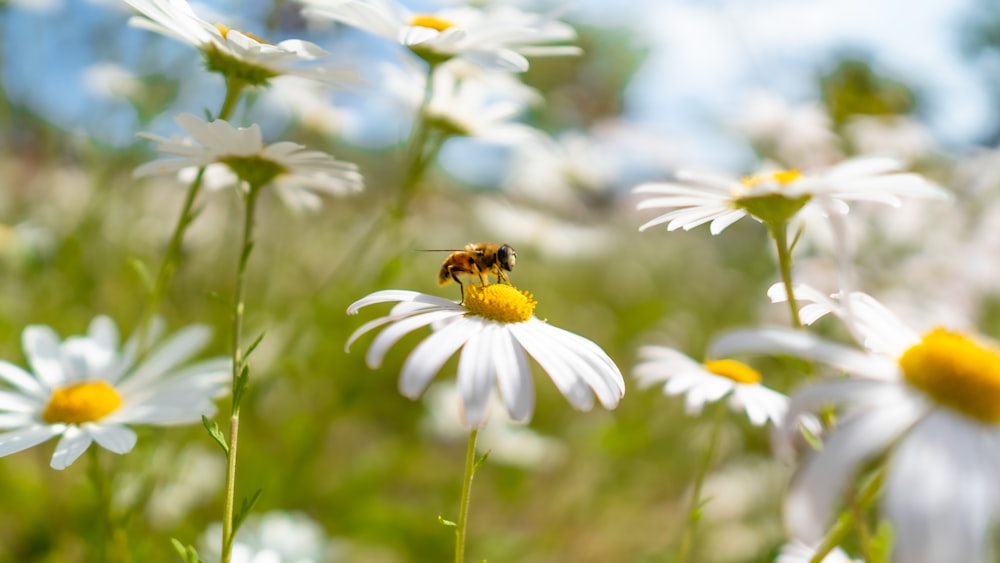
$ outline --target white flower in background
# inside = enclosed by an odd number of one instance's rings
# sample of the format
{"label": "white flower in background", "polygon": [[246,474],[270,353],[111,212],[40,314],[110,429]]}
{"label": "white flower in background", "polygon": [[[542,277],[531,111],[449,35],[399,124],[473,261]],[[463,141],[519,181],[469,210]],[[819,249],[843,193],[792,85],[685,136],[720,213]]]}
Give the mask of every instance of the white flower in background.
{"label": "white flower in background", "polygon": [[669,231],[680,229],[688,230],[709,222],[711,234],[717,234],[748,214],[768,223],[775,216],[787,221],[806,205],[817,205],[827,213],[846,214],[849,209],[848,202],[870,201],[899,207],[904,197],[946,199],[948,193],[917,174],[902,172],[901,162],[887,158],[859,158],[848,160],[828,169],[812,174],[804,174],[797,170],[766,172],[739,179],[708,173],[678,170],[675,181],[643,184],[634,189],[634,193],[650,196],[639,202],[637,209],[673,209],[641,225],[640,231],[665,224]]}
{"label": "white flower in background", "polygon": [[[306,514],[299,512],[272,511],[264,514],[251,514],[237,533],[232,549],[231,563],[332,563],[342,560],[343,555],[335,542],[328,538],[322,526]],[[222,524],[217,522],[208,527],[202,537],[200,555],[208,562],[219,561],[222,530]]]}
{"label": "white flower in background", "polygon": [[842,157],[839,149],[837,135],[833,132],[831,119],[822,104],[809,102],[793,106],[783,98],[767,92],[758,91],[751,95],[733,125],[750,139],[763,157],[776,159],[784,165],[801,168],[813,168],[831,165]]}
{"label": "white flower in background", "polygon": [[877,154],[888,155],[910,162],[926,157],[934,150],[935,144],[931,133],[923,124],[909,116],[897,115],[859,115],[851,118],[845,127],[846,135],[859,154]]}
{"label": "white flower in background", "polygon": [[624,393],[624,381],[618,368],[603,350],[590,340],[542,321],[532,315],[536,302],[526,293],[503,283],[481,286],[470,283],[464,287],[464,303],[460,304],[439,297],[406,290],[385,290],[376,292],[351,304],[347,314],[355,314],[363,307],[376,303],[397,302],[389,314],[364,324],[353,333],[347,343],[347,348],[362,335],[382,325],[390,325],[375,338],[366,355],[366,362],[373,370],[379,367],[388,349],[406,334],[426,326],[437,328],[413,350],[403,365],[399,381],[399,392],[412,399],[418,398],[445,362],[461,348],[457,379],[464,407],[463,417],[469,427],[480,427],[486,419],[488,403],[494,388],[498,387],[503,404],[512,419],[521,422],[528,420],[533,413],[535,398],[526,352],[536,360],[571,404],[580,411],[593,408],[595,395],[604,408],[614,409]]}
{"label": "white flower in background", "polygon": [[524,109],[523,104],[504,97],[498,97],[496,91],[489,88],[487,84],[471,78],[464,79],[457,75],[446,65],[436,69],[432,78],[433,83],[432,96],[425,110],[425,119],[436,127],[450,135],[466,136],[488,141],[513,144],[531,141],[540,142],[551,142],[545,133],[531,126],[513,121]]}
{"label": "white flower in background", "polygon": [[[792,541],[782,546],[779,554],[774,563],[810,563],[816,554],[815,547],[812,547],[800,541]],[[839,548],[834,548],[824,557],[820,563],[863,563],[863,561],[850,558],[844,551]]]}
{"label": "white flower in background", "polygon": [[300,40],[285,40],[273,45],[250,34],[231,29],[220,23],[212,24],[196,15],[187,0],[123,0],[143,15],[130,18],[130,25],[156,32],[199,49],[205,57],[208,69],[250,85],[265,85],[273,77],[288,74],[334,83],[352,84],[357,82],[357,75],[353,70],[339,69],[311,64],[328,56],[327,52],[315,44]]}
{"label": "white flower in background", "polygon": [[100,97],[107,99],[123,98],[128,99],[135,99],[143,95],[147,91],[144,82],[127,69],[117,64],[104,62],[91,65],[83,70],[82,82],[84,89]]}
{"label": "white flower in background", "polygon": [[528,206],[511,205],[507,199],[477,198],[472,204],[474,216],[494,234],[493,239],[506,241],[516,248],[533,247],[544,259],[566,260],[594,258],[606,255],[613,250],[618,232],[606,225],[562,220],[551,213],[542,212]]}
{"label": "white flower in background", "polygon": [[570,41],[576,38],[576,32],[568,25],[545,16],[524,12],[513,6],[492,6],[482,10],[469,7],[455,7],[432,13],[413,13],[394,0],[300,0],[305,6],[304,15],[328,19],[349,25],[402,44],[419,56],[433,63],[439,63],[458,57],[510,71],[522,72],[530,68],[526,56],[559,56],[576,55],[581,52],[578,47],[550,43]]}
{"label": "white flower in background", "polygon": [[314,210],[320,208],[321,200],[318,194],[339,195],[360,191],[363,186],[362,178],[355,164],[337,160],[324,152],[308,150],[303,146],[292,142],[280,142],[264,146],[260,129],[256,124],[246,128],[237,128],[224,120],[216,120],[210,123],[185,112],[176,118],[176,122],[193,137],[168,139],[152,134],[139,134],[158,143],[157,150],[172,157],[153,161],[140,166],[133,172],[136,177],[154,174],[177,172],[187,168],[206,167],[206,173],[215,185],[234,185],[237,179],[255,187],[271,186],[288,207],[295,211]]}
{"label": "white flower in background", "polygon": [[[774,329],[740,331],[723,336],[713,345],[712,354],[763,353],[795,356],[829,365],[852,377],[810,385],[792,396],[788,417],[835,406],[842,414],[837,427],[824,442],[823,448],[807,459],[793,483],[785,503],[785,522],[794,536],[808,542],[820,542],[831,523],[842,494],[872,460],[881,459],[884,466],[881,512],[893,528],[893,561],[916,563],[951,561],[983,563],[995,561],[993,545],[1000,508],[1000,407],[1000,352],[994,344],[940,327],[920,336],[867,294],[852,293],[849,302],[827,298],[811,288],[797,288],[796,294],[804,303],[801,316],[807,324],[832,312],[845,321],[866,352],[824,340],[805,332]],[[776,445],[781,451],[798,432],[786,423]]]}
{"label": "white flower in background", "polygon": [[699,415],[706,404],[726,398],[730,408],[738,412],[743,412],[756,427],[771,422],[776,425],[781,424],[788,406],[788,397],[761,384],[761,373],[745,364],[731,359],[709,360],[701,363],[671,348],[647,345],[639,349],[640,362],[634,369],[642,387],[650,387],[657,384],[663,384],[663,392],[668,395],[683,395],[688,415]]}
{"label": "white flower in background", "polygon": [[[206,346],[210,337],[210,329],[197,325],[183,329],[139,357],[139,335],[135,334],[121,347],[117,327],[109,318],[101,316],[92,320],[86,336],[71,337],[62,342],[51,328],[38,325],[28,326],[22,333],[22,344],[31,372],[0,360],[0,378],[11,388],[0,391],[0,429],[0,456],[6,456],[32,447],[57,436],[61,436],[51,460],[54,469],[65,469],[94,443],[115,453],[122,454],[132,451],[137,435],[126,425],[143,424],[162,426],[194,423],[216,412],[213,400],[225,394],[231,374],[230,362],[225,359],[214,359],[187,366],[183,365]],[[152,345],[163,331],[162,324],[154,323],[145,339]]]}
{"label": "white flower in background", "polygon": [[[511,419],[496,394],[492,392],[487,409],[490,415],[479,431],[476,447],[480,453],[489,452],[491,461],[530,469],[549,467],[559,463],[566,455],[566,446],[557,439],[540,434],[530,428]],[[468,431],[462,415],[462,399],[456,385],[450,382],[443,382],[432,385],[424,394],[423,399],[427,411],[421,422],[422,429],[442,439],[465,442],[468,438]]]}

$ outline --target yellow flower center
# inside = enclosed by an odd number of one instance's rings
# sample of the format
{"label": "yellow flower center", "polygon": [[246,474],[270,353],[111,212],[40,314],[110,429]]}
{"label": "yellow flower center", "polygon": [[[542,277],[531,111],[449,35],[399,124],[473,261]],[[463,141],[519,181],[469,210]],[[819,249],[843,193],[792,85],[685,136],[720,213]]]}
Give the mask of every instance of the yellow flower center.
{"label": "yellow flower center", "polygon": [[939,403],[982,421],[994,423],[1000,422],[1000,351],[981,345],[966,337],[938,327],[926,335],[921,342],[906,350],[898,361],[906,381],[924,392]]}
{"label": "yellow flower center", "polygon": [[436,30],[441,32],[456,25],[451,22],[432,15],[418,14],[411,19],[410,24],[412,26],[422,27]]}
{"label": "yellow flower center", "polygon": [[78,424],[97,421],[118,409],[122,405],[122,400],[115,388],[105,381],[93,381],[74,384],[59,388],[54,391],[42,415],[42,419],[48,423],[57,423]]}
{"label": "yellow flower center", "polygon": [[517,323],[524,322],[530,319],[537,303],[529,292],[519,290],[510,285],[497,283],[480,287],[470,284],[464,288],[464,306],[471,313],[495,321],[506,323]]}
{"label": "yellow flower center", "polygon": [[762,378],[761,374],[756,370],[741,362],[729,359],[711,360],[704,362],[704,368],[712,374],[727,378],[742,384],[750,384],[759,383]]}
{"label": "yellow flower center", "polygon": [[773,181],[782,186],[790,184],[797,180],[801,177],[801,171],[794,169],[777,171],[772,173],[747,176],[740,179],[745,187],[750,188],[766,181]]}
{"label": "yellow flower center", "polygon": [[[216,23],[215,26],[216,28],[224,39],[227,39],[228,33],[231,29],[233,29],[221,23]],[[263,44],[268,44],[270,43],[257,36],[248,32],[237,30],[242,34],[247,37],[252,39],[257,42]]]}

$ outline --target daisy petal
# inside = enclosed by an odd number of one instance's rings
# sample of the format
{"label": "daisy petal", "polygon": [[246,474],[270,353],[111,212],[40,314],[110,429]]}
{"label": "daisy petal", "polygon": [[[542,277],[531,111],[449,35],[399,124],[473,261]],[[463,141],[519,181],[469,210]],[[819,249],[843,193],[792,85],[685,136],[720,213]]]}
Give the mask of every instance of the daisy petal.
{"label": "daisy petal", "polygon": [[86,424],[83,428],[98,444],[104,448],[117,454],[124,454],[130,452],[134,447],[136,443],[137,437],[134,431],[124,426],[107,424]]}
{"label": "daisy petal", "polygon": [[440,370],[443,365],[472,335],[479,331],[479,323],[468,319],[460,319],[433,333],[415,347],[404,363],[399,382],[400,393],[409,398],[416,399],[422,393],[436,373]]}
{"label": "daisy petal", "polygon": [[50,466],[54,469],[60,470],[64,469],[70,465],[84,453],[93,441],[92,437],[87,433],[75,426],[67,426],[62,437],[57,444],[56,448],[51,459]]}
{"label": "daisy petal", "polygon": [[27,449],[44,442],[63,431],[63,425],[47,425],[35,424],[37,425],[0,434],[0,457],[10,455]]}

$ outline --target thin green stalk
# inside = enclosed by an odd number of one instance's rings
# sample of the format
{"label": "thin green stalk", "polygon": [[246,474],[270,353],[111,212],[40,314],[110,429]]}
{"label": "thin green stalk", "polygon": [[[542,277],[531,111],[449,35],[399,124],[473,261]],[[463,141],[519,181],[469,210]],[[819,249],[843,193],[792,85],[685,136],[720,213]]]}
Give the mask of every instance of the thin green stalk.
{"label": "thin green stalk", "polygon": [[126,563],[132,561],[126,535],[120,527],[113,514],[111,491],[108,481],[108,476],[101,466],[99,449],[96,445],[88,449],[88,475],[94,487],[100,515],[98,522],[101,537],[97,541],[97,553],[99,561],[109,560],[109,551],[115,555],[110,560]]}
{"label": "thin green stalk", "polygon": [[[848,509],[842,512],[837,521],[832,527],[816,549],[809,563],[821,563],[831,551],[841,544],[844,540],[857,525],[857,521],[871,506],[880,494],[884,476],[884,468],[880,468],[861,488],[850,501]],[[867,541],[862,541],[862,548],[867,561],[876,561],[870,535],[869,533]]]}
{"label": "thin green stalk", "polygon": [[465,470],[462,487],[459,518],[456,527],[455,563],[464,563],[466,529],[470,499],[472,482],[476,467],[475,457],[478,428],[474,428],[470,432],[467,448],[465,463]]}
{"label": "thin green stalk", "polygon": [[794,293],[792,277],[792,256],[787,234],[788,226],[786,222],[769,229],[769,230],[775,242],[778,256],[779,268],[781,278],[785,289],[792,325],[797,329],[801,329],[803,325],[799,316],[799,309]]}
{"label": "thin green stalk", "polygon": [[261,190],[259,186],[251,186],[247,194],[242,244],[238,260],[236,286],[234,302],[232,340],[232,406],[231,410],[229,439],[227,455],[226,493],[223,518],[222,552],[221,563],[230,563],[234,532],[234,517],[238,436],[241,397],[245,382],[241,382],[241,378],[246,377],[246,364],[241,345],[245,307],[246,279],[246,269],[253,246],[254,219],[256,204]]}
{"label": "thin green stalk", "polygon": [[712,426],[708,444],[703,458],[694,482],[690,509],[676,557],[673,563],[685,563],[688,559],[692,550],[697,526],[701,518],[701,495],[704,481],[711,468],[719,440],[726,412],[726,406],[724,402],[720,402],[714,406],[716,411]]}
{"label": "thin green stalk", "polygon": [[[155,314],[176,270],[184,236],[194,217],[192,213],[193,207],[202,185],[205,168],[201,167],[188,189],[186,196],[151,291],[146,305],[146,309],[140,321],[139,352],[144,352],[148,343],[150,323]],[[218,119],[228,119],[238,102],[245,85],[237,81],[227,80],[227,90]]]}
{"label": "thin green stalk", "polygon": [[408,144],[407,155],[407,171],[399,193],[393,215],[398,222],[405,213],[406,206],[420,182],[427,167],[434,155],[427,148],[432,128],[427,118],[427,112],[433,93],[433,76],[435,65],[430,65],[427,73],[424,96],[415,116],[414,127]]}

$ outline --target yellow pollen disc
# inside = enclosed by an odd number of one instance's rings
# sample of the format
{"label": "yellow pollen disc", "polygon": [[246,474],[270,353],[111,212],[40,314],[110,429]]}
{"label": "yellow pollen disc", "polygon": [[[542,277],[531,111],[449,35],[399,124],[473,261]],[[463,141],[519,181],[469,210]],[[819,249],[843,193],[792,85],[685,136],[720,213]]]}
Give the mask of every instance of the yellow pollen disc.
{"label": "yellow pollen disc", "polygon": [[801,177],[801,171],[794,169],[789,169],[766,174],[748,176],[741,178],[741,182],[749,189],[765,181],[774,181],[783,186],[790,184],[797,180]]}
{"label": "yellow pollen disc", "polygon": [[923,391],[937,402],[980,420],[993,423],[1000,423],[1000,351],[983,346],[964,336],[938,327],[926,335],[921,342],[906,350],[899,360],[905,378],[909,383]]}
{"label": "yellow pollen disc", "polygon": [[433,29],[441,32],[456,25],[451,22],[432,15],[422,15],[418,14],[413,17],[410,22],[411,26],[423,27]]}
{"label": "yellow pollen disc", "polygon": [[704,368],[712,374],[727,378],[742,384],[750,384],[759,383],[762,378],[761,374],[756,370],[741,362],[729,359],[713,360],[704,362]]}
{"label": "yellow pollen disc", "polygon": [[55,390],[42,415],[43,420],[48,423],[57,423],[78,424],[97,421],[118,409],[122,403],[120,395],[111,385],[103,381],[95,381],[69,385]]}
{"label": "yellow pollen disc", "polygon": [[508,284],[494,284],[481,287],[470,284],[465,287],[464,294],[464,306],[472,314],[503,323],[517,323],[524,322],[530,319],[537,303],[529,292],[519,290]]}
{"label": "yellow pollen disc", "polygon": [[[232,29],[224,24],[220,23],[216,23],[215,27],[219,32],[224,39],[227,39],[228,32]],[[238,31],[245,36],[252,39],[257,42],[263,44],[269,44],[268,42],[260,38],[255,35],[248,32]]]}

